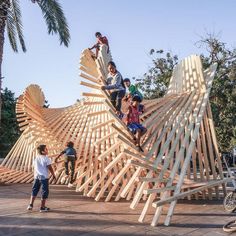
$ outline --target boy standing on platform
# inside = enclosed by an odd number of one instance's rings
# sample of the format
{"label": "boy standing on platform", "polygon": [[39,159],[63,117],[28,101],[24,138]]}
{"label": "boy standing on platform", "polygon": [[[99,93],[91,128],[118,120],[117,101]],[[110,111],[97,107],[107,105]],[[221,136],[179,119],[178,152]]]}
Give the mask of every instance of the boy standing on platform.
{"label": "boy standing on platform", "polygon": [[51,165],[51,161],[47,155],[48,155],[48,151],[46,145],[38,145],[37,150],[39,155],[35,158],[34,163],[34,184],[33,182],[32,192],[30,200],[30,204],[28,205],[27,210],[32,210],[35,199],[36,198],[41,186],[42,186],[42,192],[41,203],[40,212],[46,212],[50,210],[49,208],[45,206],[46,200],[48,198],[49,192],[49,180],[48,171],[50,171],[53,177],[56,178],[56,177]]}

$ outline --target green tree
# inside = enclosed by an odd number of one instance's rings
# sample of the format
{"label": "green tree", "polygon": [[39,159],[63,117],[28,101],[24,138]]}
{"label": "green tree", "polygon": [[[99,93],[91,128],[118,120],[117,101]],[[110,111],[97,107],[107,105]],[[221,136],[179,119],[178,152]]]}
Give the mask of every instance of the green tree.
{"label": "green tree", "polygon": [[[1,85],[2,77],[2,70],[1,70],[3,58],[3,52],[4,40],[5,28],[7,31],[8,37],[12,48],[14,52],[18,52],[17,38],[24,53],[26,50],[22,28],[21,12],[20,9],[19,0],[0,0],[0,94],[2,90],[2,83]],[[47,26],[49,34],[58,34],[59,36],[60,43],[68,46],[70,38],[69,30],[66,19],[64,15],[63,11],[58,1],[59,0],[31,0],[31,2],[38,5],[41,10]],[[0,97],[0,126],[1,124],[1,95]]]}
{"label": "green tree", "polygon": [[[231,49],[227,48],[226,43],[221,42],[218,37],[208,34],[195,44],[205,52],[201,54],[204,69],[207,68],[214,62],[218,63],[217,71],[214,80],[210,96],[210,100],[217,137],[219,144],[220,151],[227,151],[236,145],[236,67],[236,49]],[[156,51],[153,49],[149,52],[152,57],[153,65],[142,78],[135,79],[138,85],[144,93],[145,98],[150,99],[162,97],[165,93],[168,87],[170,78],[174,67],[178,62],[178,55],[173,55],[169,52],[165,53],[161,49]]]}
{"label": "green tree", "polygon": [[228,49],[226,43],[221,42],[219,38],[213,35],[208,34],[206,38],[203,38],[196,44],[201,48],[205,49],[207,51],[207,55],[201,55],[203,63],[203,67],[206,68],[211,64],[215,62],[218,64],[217,72],[213,81],[213,84],[210,96],[210,100],[213,116],[215,126],[218,140],[221,151],[228,151],[233,148],[236,144],[236,116],[235,118],[236,110],[236,49]]}
{"label": "green tree", "polygon": [[15,109],[16,103],[16,98],[14,97],[14,93],[12,93],[9,89],[5,88],[2,94],[2,125],[0,129],[0,158],[2,158],[6,156],[12,146],[16,141],[18,138],[20,134],[19,128],[16,119]]}
{"label": "green tree", "polygon": [[157,98],[164,96],[165,93],[168,87],[170,78],[171,77],[174,66],[178,63],[178,56],[174,54],[173,56],[171,52],[166,52],[166,53],[162,50],[157,50],[151,49],[149,54],[150,54],[152,60],[153,66],[149,68],[148,72],[144,74],[142,78],[136,78],[137,86],[144,92],[144,96],[146,99],[150,99]]}

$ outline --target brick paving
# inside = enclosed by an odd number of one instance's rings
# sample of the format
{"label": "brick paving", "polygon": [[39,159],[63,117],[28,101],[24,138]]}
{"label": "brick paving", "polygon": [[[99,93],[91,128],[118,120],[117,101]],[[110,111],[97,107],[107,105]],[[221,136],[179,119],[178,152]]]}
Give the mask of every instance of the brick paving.
{"label": "brick paving", "polygon": [[[224,212],[222,205],[222,200],[214,201],[180,201],[177,205],[174,216],[172,219],[172,224],[168,227],[161,224],[156,227],[149,226],[153,215],[151,211],[147,217],[146,222],[142,224],[137,221],[143,205],[142,202],[136,210],[131,210],[127,201],[103,203],[105,202],[96,202],[92,199],[82,196],[73,189],[69,189],[65,186],[50,186],[50,198],[47,205],[51,208],[51,212],[45,213],[39,213],[40,200],[36,199],[35,205],[32,212],[27,212],[26,208],[29,200],[31,185],[27,184],[15,184],[11,185],[0,185],[0,236],[17,236],[21,235],[28,236],[54,236],[67,235],[71,236],[78,235],[88,236],[109,235],[153,235],[164,236],[169,235],[174,236],[181,235],[198,236],[202,235],[209,236],[214,236],[229,235],[223,231],[222,227],[225,223],[235,218],[235,215]],[[161,223],[163,224],[164,216]]]}

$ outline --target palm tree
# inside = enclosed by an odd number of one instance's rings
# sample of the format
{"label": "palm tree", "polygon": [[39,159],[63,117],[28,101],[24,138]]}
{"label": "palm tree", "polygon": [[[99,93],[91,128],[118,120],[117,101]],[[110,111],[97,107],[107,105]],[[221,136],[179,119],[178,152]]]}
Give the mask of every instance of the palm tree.
{"label": "palm tree", "polygon": [[[1,66],[2,68],[3,55],[4,37],[5,29],[7,29],[8,39],[9,37],[10,44],[14,52],[18,52],[17,38],[24,53],[26,52],[26,48],[23,35],[22,28],[21,13],[20,9],[19,0],[0,0],[0,96],[1,94],[2,87],[1,83],[3,76],[2,78],[2,73]],[[59,35],[60,44],[64,44],[67,48],[69,43],[70,37],[68,25],[62,9],[58,1],[59,0],[31,0],[32,3],[37,4],[40,8],[42,12],[44,19],[45,19],[49,34],[54,34],[54,33]],[[1,126],[1,95],[0,97],[0,128]]]}

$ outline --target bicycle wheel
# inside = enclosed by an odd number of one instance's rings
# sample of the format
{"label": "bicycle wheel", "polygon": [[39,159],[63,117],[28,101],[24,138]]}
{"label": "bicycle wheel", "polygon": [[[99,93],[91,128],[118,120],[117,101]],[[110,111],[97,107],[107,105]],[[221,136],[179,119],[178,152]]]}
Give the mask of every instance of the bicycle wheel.
{"label": "bicycle wheel", "polygon": [[228,232],[235,232],[236,230],[236,221],[234,220],[229,222],[223,226],[223,231]]}
{"label": "bicycle wheel", "polygon": [[234,211],[236,207],[236,193],[234,192],[229,192],[224,199],[223,204],[225,211],[230,212],[230,213]]}

